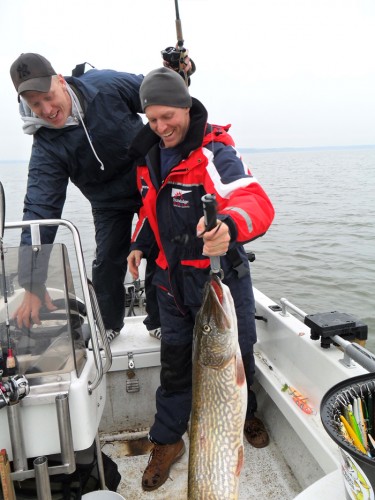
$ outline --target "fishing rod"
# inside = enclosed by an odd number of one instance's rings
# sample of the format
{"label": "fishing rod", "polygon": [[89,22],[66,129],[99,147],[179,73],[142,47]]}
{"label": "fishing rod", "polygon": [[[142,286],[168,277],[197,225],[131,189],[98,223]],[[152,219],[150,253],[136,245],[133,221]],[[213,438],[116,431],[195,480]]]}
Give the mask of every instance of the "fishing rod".
{"label": "fishing rod", "polygon": [[2,284],[4,301],[5,313],[5,322],[7,341],[7,352],[6,365],[7,373],[9,376],[16,366],[16,361],[13,352],[11,341],[10,331],[9,312],[7,294],[7,285],[5,271],[5,264],[4,255],[3,240],[5,224],[5,195],[3,186],[0,181],[0,252],[1,264]]}
{"label": "fishing rod", "polygon": [[180,52],[185,50],[183,46],[184,45],[184,41],[182,33],[182,27],[181,20],[179,15],[179,11],[178,0],[175,0],[175,4],[176,18],[175,22],[176,26],[176,30],[178,45]]}
{"label": "fishing rod", "polygon": [[177,43],[177,47],[168,47],[161,52],[164,60],[169,63],[170,67],[175,70],[178,70],[179,74],[184,78],[186,84],[188,85],[188,76],[184,70],[185,66],[186,66],[185,59],[187,55],[187,51],[184,47],[184,41],[182,31],[182,26],[179,11],[178,0],[174,0],[176,17],[175,22],[176,27]]}

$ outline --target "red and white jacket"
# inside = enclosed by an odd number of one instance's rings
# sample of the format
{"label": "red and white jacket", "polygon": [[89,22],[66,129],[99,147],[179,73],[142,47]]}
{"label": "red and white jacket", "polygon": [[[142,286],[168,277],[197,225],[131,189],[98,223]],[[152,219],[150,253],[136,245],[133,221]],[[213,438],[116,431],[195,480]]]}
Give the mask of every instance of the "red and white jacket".
{"label": "red and white jacket", "polygon": [[[207,113],[204,107],[198,100],[193,98],[193,105],[190,111],[190,127],[184,142],[180,145],[179,160],[162,182],[160,178],[160,159],[159,138],[147,125],[134,141],[132,153],[143,158],[138,162],[137,173],[137,183],[142,199],[142,204],[137,225],[133,234],[131,250],[136,249],[142,250],[145,256],[155,238],[159,247],[158,266],[178,275],[178,279],[183,279],[184,269],[191,268],[204,270],[206,275],[210,265],[210,259],[202,255],[203,240],[196,237],[196,226],[203,213],[202,195],[215,194],[217,202],[217,218],[228,224],[231,236],[230,248],[237,248],[242,259],[247,263],[247,258],[242,245],[263,235],[271,224],[274,217],[274,210],[268,196],[243,162],[228,131],[229,126],[207,125]],[[226,255],[220,258],[222,267],[228,270],[231,266]]]}

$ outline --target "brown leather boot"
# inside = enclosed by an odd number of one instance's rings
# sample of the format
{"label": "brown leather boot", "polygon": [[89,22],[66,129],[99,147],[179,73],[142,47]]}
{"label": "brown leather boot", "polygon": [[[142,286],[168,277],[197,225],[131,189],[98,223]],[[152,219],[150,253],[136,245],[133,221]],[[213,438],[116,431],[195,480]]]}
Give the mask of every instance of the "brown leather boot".
{"label": "brown leather boot", "polygon": [[269,443],[269,437],[266,429],[262,421],[254,416],[249,419],[246,419],[244,427],[244,433],[247,440],[253,447],[257,448],[261,448],[266,447]]}
{"label": "brown leather boot", "polygon": [[183,439],[180,439],[177,443],[164,445],[155,444],[150,454],[149,461],[142,478],[142,488],[146,491],[151,491],[160,487],[167,480],[171,466],[185,453],[185,445]]}

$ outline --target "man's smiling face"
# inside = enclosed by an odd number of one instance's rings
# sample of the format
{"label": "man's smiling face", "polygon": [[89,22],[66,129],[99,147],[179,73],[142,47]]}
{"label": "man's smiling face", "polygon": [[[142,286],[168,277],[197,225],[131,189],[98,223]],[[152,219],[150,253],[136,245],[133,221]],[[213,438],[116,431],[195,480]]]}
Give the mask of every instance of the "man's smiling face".
{"label": "man's smiling face", "polygon": [[52,126],[56,128],[60,128],[64,126],[68,118],[71,114],[72,106],[71,99],[66,87],[66,83],[64,79],[61,75],[52,76],[50,90],[47,92],[27,91],[22,93],[22,97],[30,108],[37,116],[47,122]]}
{"label": "man's smiling face", "polygon": [[151,128],[162,140],[166,148],[171,148],[176,146],[181,143],[184,139],[188,130],[190,122],[190,108],[181,108],[157,105],[151,105],[146,108],[145,113]]}

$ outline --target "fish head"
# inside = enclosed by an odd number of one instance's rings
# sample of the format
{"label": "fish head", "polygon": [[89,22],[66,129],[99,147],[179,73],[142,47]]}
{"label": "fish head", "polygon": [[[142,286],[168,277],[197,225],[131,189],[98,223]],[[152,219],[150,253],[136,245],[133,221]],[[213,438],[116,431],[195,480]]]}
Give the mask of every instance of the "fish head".
{"label": "fish head", "polygon": [[202,305],[196,317],[194,332],[194,341],[193,345],[194,357],[202,365],[218,369],[222,369],[230,362],[237,351],[237,343],[238,339],[237,326],[237,320],[232,296],[229,289],[216,275],[212,275],[205,286]]}

